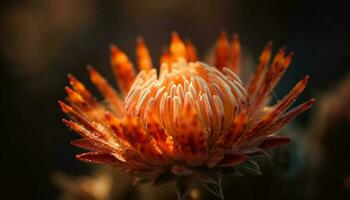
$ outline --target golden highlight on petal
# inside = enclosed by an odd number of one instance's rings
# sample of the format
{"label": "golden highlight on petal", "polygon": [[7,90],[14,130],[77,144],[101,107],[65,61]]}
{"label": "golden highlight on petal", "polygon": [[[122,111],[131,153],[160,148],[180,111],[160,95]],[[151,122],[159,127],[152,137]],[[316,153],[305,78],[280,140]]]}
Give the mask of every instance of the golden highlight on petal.
{"label": "golden highlight on petal", "polygon": [[160,58],[159,74],[153,65],[150,54],[141,36],[137,39],[136,50],[136,60],[139,71],[137,75],[132,63],[125,54],[115,46],[111,46],[111,65],[122,96],[93,67],[88,66],[90,78],[105,99],[101,103],[95,99],[85,86],[72,75],[68,75],[70,87],[66,87],[67,97],[66,102],[58,101],[62,111],[68,115],[71,120],[62,120],[68,127],[83,137],[72,142],[73,145],[90,151],[76,156],[80,160],[92,163],[102,163],[114,166],[129,174],[145,174],[160,177],[168,172],[174,176],[190,176],[195,173],[201,173],[205,170],[220,170],[224,168],[248,164],[258,168],[256,163],[252,160],[254,155],[261,154],[263,150],[280,146],[289,142],[289,138],[274,136],[276,132],[298,115],[312,106],[316,99],[311,99],[302,104],[289,109],[306,87],[309,75],[300,80],[288,94],[274,105],[269,105],[271,94],[291,62],[294,53],[287,53],[285,48],[281,49],[269,63],[272,55],[272,43],[268,43],[262,53],[256,70],[246,87],[237,74],[244,69],[241,62],[241,47],[237,34],[229,41],[225,32],[221,33],[216,43],[213,67],[199,61],[196,49],[190,41],[183,43],[176,31],[172,35],[169,48],[165,48]]}

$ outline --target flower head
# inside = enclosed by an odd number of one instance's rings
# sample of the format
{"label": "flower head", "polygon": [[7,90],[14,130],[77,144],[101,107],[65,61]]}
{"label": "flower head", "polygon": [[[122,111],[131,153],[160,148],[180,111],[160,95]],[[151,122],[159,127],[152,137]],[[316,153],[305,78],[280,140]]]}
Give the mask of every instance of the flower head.
{"label": "flower head", "polygon": [[261,54],[256,72],[247,84],[243,83],[238,76],[240,69],[240,43],[236,34],[230,43],[223,32],[216,43],[214,66],[210,66],[198,60],[195,48],[191,42],[182,42],[178,34],[173,33],[169,49],[166,49],[161,57],[159,75],[153,65],[148,51],[142,38],[137,38],[136,54],[138,67],[140,72],[136,75],[133,64],[123,52],[115,46],[111,46],[111,63],[120,91],[118,93],[93,67],[88,67],[91,80],[106,99],[102,102],[97,101],[81,82],[71,75],[68,76],[72,88],[66,87],[68,105],[60,101],[61,108],[72,120],[64,120],[65,124],[84,138],[72,141],[73,145],[89,150],[89,152],[77,155],[78,159],[89,162],[109,164],[131,174],[152,179],[157,183],[169,180],[177,180],[181,197],[186,194],[187,189],[195,182],[199,182],[215,195],[222,197],[220,185],[221,175],[227,171],[239,173],[239,167],[248,168],[259,173],[258,167],[253,160],[255,156],[266,153],[263,151],[289,142],[288,138],[273,135],[277,131],[299,114],[307,109],[314,103],[312,99],[292,109],[287,110],[304,89],[308,80],[308,75],[294,86],[291,92],[276,104],[272,106],[268,104],[273,90],[290,63],[293,53],[287,54],[285,49],[281,49],[270,63],[272,48],[271,42],[267,45]]}

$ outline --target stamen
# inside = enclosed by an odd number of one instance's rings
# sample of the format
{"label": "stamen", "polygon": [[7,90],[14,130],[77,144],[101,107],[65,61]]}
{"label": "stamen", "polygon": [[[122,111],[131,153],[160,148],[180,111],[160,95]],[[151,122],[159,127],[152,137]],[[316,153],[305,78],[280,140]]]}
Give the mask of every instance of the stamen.
{"label": "stamen", "polygon": [[224,108],[221,100],[220,97],[216,96],[218,95],[213,95],[213,98],[214,106],[218,116],[223,117],[224,117]]}
{"label": "stamen", "polygon": [[178,95],[180,100],[182,100],[184,97],[184,91],[182,87],[183,86],[179,84],[177,87],[177,95]]}
{"label": "stamen", "polygon": [[141,109],[143,105],[144,104],[146,99],[150,93],[152,91],[149,89],[145,91],[143,91],[143,92],[140,96],[140,100],[138,102],[136,106],[136,110],[135,111],[137,116],[141,115],[140,114]]}
{"label": "stamen", "polygon": [[173,102],[173,123],[176,124],[178,123],[176,123],[178,119],[180,114],[181,102],[179,98],[180,97],[175,96],[175,98],[174,96],[172,100]]}
{"label": "stamen", "polygon": [[240,78],[232,71],[228,68],[226,67],[225,66],[222,70],[222,71],[226,76],[232,80],[238,81],[240,84],[243,84]]}

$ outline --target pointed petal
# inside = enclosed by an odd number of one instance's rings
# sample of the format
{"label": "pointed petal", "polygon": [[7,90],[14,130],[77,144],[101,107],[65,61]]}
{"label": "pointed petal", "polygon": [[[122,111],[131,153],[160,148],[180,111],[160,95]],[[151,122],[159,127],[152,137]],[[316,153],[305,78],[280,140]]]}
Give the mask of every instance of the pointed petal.
{"label": "pointed petal", "polygon": [[216,145],[224,147],[226,149],[231,149],[242,136],[243,138],[243,131],[248,121],[248,117],[247,112],[242,112],[237,116],[236,116],[233,123],[232,128],[230,131],[228,131],[221,136]]}
{"label": "pointed petal", "polygon": [[77,159],[85,162],[99,164],[107,164],[111,165],[116,166],[122,165],[122,162],[116,158],[116,157],[109,153],[101,152],[88,152],[86,153],[80,154],[76,156]]}
{"label": "pointed petal", "polygon": [[252,77],[248,85],[248,92],[249,96],[254,97],[256,92],[260,86],[260,84],[259,84],[263,78],[265,74],[265,69],[270,59],[272,52],[272,42],[269,42],[265,47],[259,59],[259,64],[255,73]]}
{"label": "pointed petal", "polygon": [[285,54],[287,49],[283,48],[282,48],[275,57],[270,67],[265,75],[261,80],[261,82],[258,89],[256,90],[256,94],[253,100],[252,99],[252,104],[251,111],[260,110],[258,109],[265,105],[269,98],[271,93],[277,84],[288,67],[294,54],[295,53],[291,53],[286,56]]}
{"label": "pointed petal", "polygon": [[313,98],[296,107],[286,113],[274,123],[270,126],[268,132],[265,134],[267,135],[271,134],[278,130],[295,118],[295,117],[311,107],[315,102],[315,99]]}
{"label": "pointed petal", "polygon": [[298,82],[294,87],[289,93],[288,95],[287,95],[279,102],[272,108],[272,110],[267,113],[263,118],[263,120],[270,121],[274,121],[274,119],[284,113],[284,111],[290,107],[292,103],[296,102],[295,101],[299,96],[305,88],[307,84],[309,77],[310,76],[305,76],[305,78]]}
{"label": "pointed petal", "polygon": [[115,77],[117,81],[122,94],[125,96],[129,90],[136,76],[135,73],[134,68],[131,62],[128,58],[127,55],[114,45],[113,44],[110,48],[111,56],[111,64],[114,74]]}
{"label": "pointed petal", "polygon": [[168,47],[164,47],[166,48],[163,48],[163,52],[160,58],[160,65],[162,65],[164,63],[168,64],[170,67],[171,61],[171,57]]}
{"label": "pointed petal", "polygon": [[188,39],[185,43],[186,51],[186,60],[189,62],[193,62],[198,60],[197,52],[195,47],[191,41],[189,40]]}
{"label": "pointed petal", "polygon": [[88,68],[87,68],[89,72],[90,78],[93,83],[98,89],[108,102],[112,111],[113,111],[119,116],[121,116],[123,112],[123,105],[122,101],[115,90],[113,88],[103,77],[103,76],[98,73],[92,66],[88,66]]}
{"label": "pointed petal", "polygon": [[80,148],[92,151],[102,151],[105,150],[97,145],[99,144],[97,144],[91,140],[84,138],[79,138],[81,139],[77,139],[70,142],[73,145]]}
{"label": "pointed petal", "polygon": [[248,139],[252,137],[259,137],[269,135],[275,132],[280,129],[285,125],[295,118],[295,117],[311,107],[315,101],[315,99],[311,99],[306,102],[296,107],[279,117],[278,119],[274,120],[268,119],[266,118],[258,123],[244,136],[243,143],[247,143]]}
{"label": "pointed petal", "polygon": [[65,89],[68,95],[68,101],[71,103],[81,105],[81,107],[87,107],[87,104],[82,96],[78,93],[73,90],[69,87],[67,87],[69,86],[65,87]]}
{"label": "pointed petal", "polygon": [[146,46],[142,37],[138,37],[137,40],[136,49],[136,53],[138,66],[140,70],[149,70],[153,68],[152,63],[152,61],[148,50]]}
{"label": "pointed petal", "polygon": [[233,166],[239,164],[244,161],[248,159],[248,157],[243,154],[235,153],[231,153],[226,155],[225,155],[223,159],[218,163],[218,167],[222,167]]}
{"label": "pointed petal", "polygon": [[238,34],[234,34],[232,39],[231,46],[231,67],[233,71],[233,72],[238,73],[240,72],[240,68],[241,52],[241,47]]}
{"label": "pointed petal", "polygon": [[173,32],[172,35],[170,46],[170,50],[171,56],[173,61],[177,61],[180,58],[186,58],[186,48],[184,44],[180,38],[177,32]]}
{"label": "pointed petal", "polygon": [[293,52],[288,54],[289,55],[285,56],[285,49],[281,49],[279,53],[276,55],[275,59],[272,64],[266,76],[266,81],[269,82],[268,87],[268,92],[271,92],[277,84],[287,68],[288,68],[294,55],[294,53]]}
{"label": "pointed petal", "polygon": [[235,142],[241,137],[245,127],[246,127],[247,124],[249,119],[248,118],[247,112],[241,112],[235,119],[234,123],[235,125],[232,131],[233,131],[233,142]]}
{"label": "pointed petal", "polygon": [[85,99],[89,101],[94,101],[92,96],[90,92],[88,90],[83,83],[80,82],[77,78],[70,74],[68,74],[68,77],[70,85],[72,86],[74,90],[80,94]]}
{"label": "pointed petal", "polygon": [[[60,106],[62,111],[66,114],[72,119],[81,124],[87,128],[93,130],[91,129],[95,129],[91,126],[91,123],[87,121],[84,117],[70,106],[66,104],[62,101],[60,101],[58,102]],[[65,122],[68,120],[63,119],[63,122]]]}
{"label": "pointed petal", "polygon": [[98,149],[102,149],[105,151],[107,151],[112,152],[116,150],[116,147],[106,141],[101,137],[102,133],[98,133],[93,131],[93,130],[86,129],[86,128],[72,121],[67,120],[63,119],[64,124],[77,133],[86,139],[90,140],[91,145],[93,145],[97,148],[98,146]]}
{"label": "pointed petal", "polygon": [[171,168],[171,172],[175,175],[180,176],[188,176],[194,173],[194,171],[183,166],[176,165]]}
{"label": "pointed petal", "polygon": [[220,70],[220,72],[223,67],[227,67],[228,66],[229,54],[229,45],[227,35],[225,31],[222,31],[216,43],[215,55],[214,66]]}
{"label": "pointed petal", "polygon": [[286,137],[278,136],[274,136],[270,137],[267,137],[259,146],[259,148],[267,150],[268,149],[270,149],[281,146],[282,145],[286,144],[290,142],[290,138]]}

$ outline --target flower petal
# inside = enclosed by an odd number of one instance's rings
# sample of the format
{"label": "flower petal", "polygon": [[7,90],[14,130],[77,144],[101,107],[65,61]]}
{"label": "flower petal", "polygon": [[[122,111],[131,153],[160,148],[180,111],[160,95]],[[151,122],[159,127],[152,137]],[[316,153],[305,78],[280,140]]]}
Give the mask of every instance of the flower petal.
{"label": "flower petal", "polygon": [[225,155],[223,159],[219,162],[217,166],[222,167],[233,166],[238,164],[248,159],[248,157],[246,155],[237,153],[232,153]]}
{"label": "flower petal", "polygon": [[134,68],[132,64],[126,54],[119,49],[119,48],[114,45],[111,45],[110,49],[111,55],[111,64],[114,74],[119,86],[122,93],[125,96],[129,90],[135,78],[136,77]]}
{"label": "flower petal", "polygon": [[286,144],[290,142],[290,138],[286,137],[278,136],[272,136],[274,137],[269,137],[264,140],[259,146],[259,148],[264,149],[269,149],[273,148]]}
{"label": "flower petal", "polygon": [[82,161],[90,163],[101,164],[107,164],[115,166],[121,165],[122,163],[121,161],[116,158],[116,157],[109,153],[101,152],[88,152],[86,153],[80,154],[76,156],[76,158]]}

